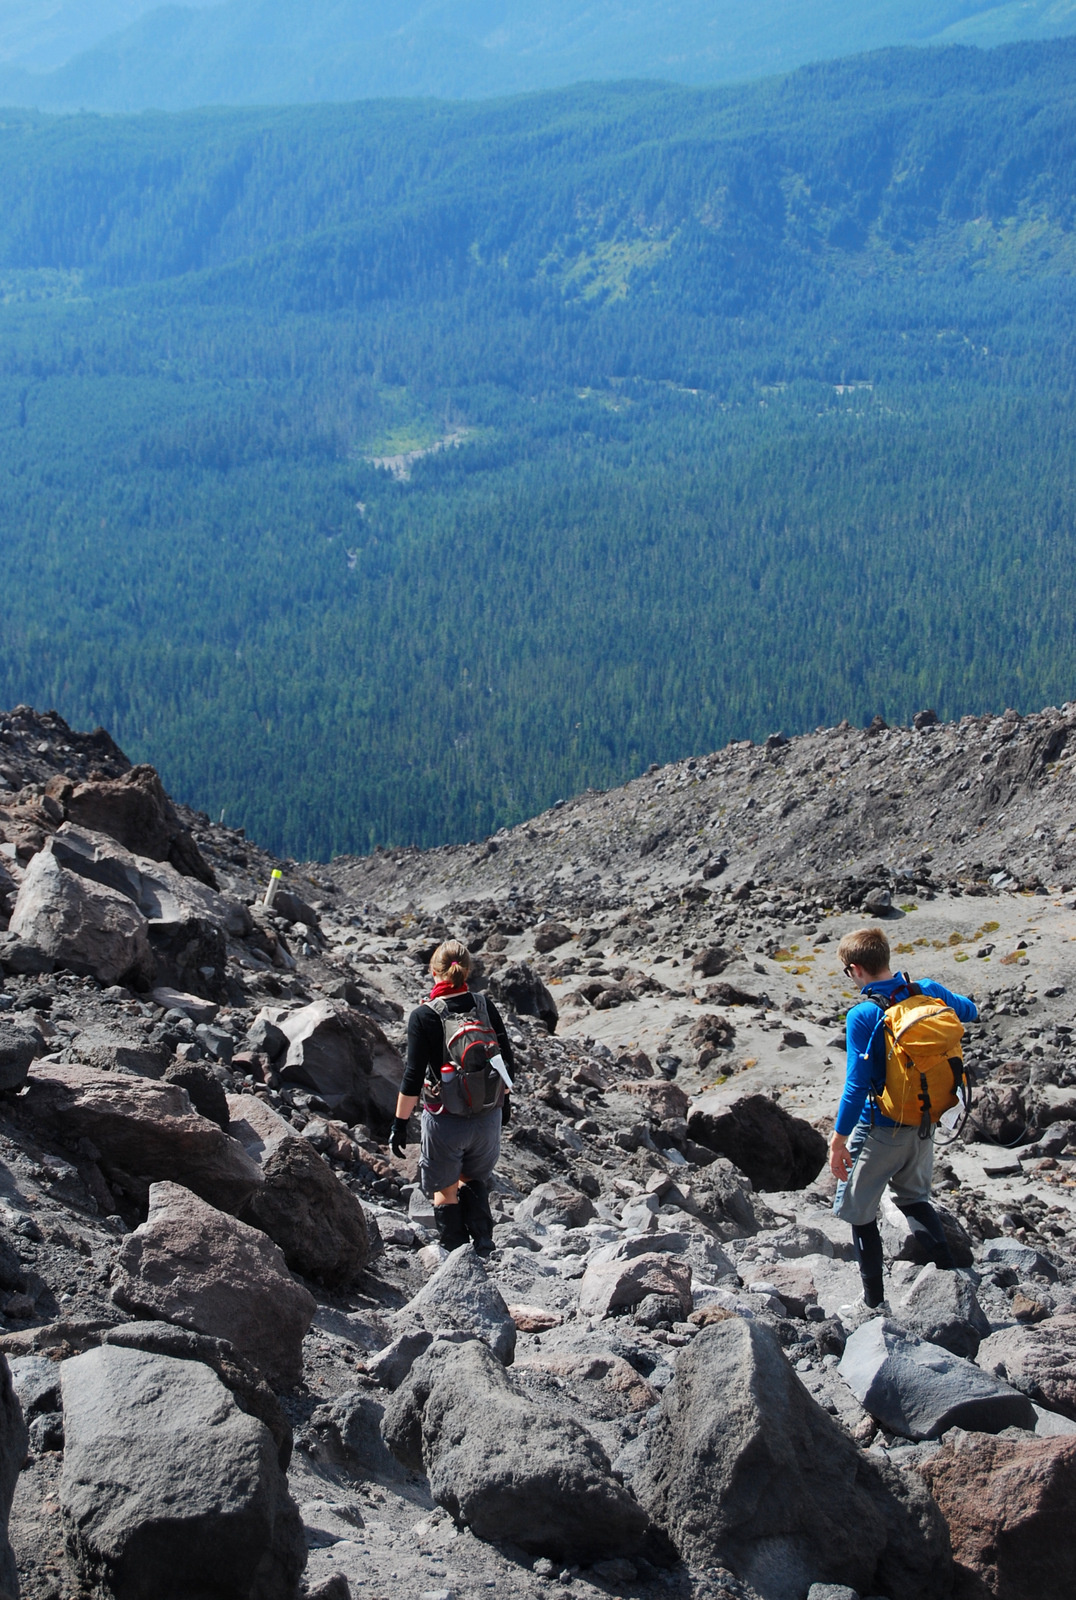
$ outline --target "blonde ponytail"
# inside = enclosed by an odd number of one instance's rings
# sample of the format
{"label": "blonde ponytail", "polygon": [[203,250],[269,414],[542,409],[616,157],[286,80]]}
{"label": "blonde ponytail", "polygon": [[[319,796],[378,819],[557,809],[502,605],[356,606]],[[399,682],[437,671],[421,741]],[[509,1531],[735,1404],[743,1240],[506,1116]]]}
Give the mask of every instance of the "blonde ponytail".
{"label": "blonde ponytail", "polygon": [[465,986],[473,966],[473,959],[463,942],[450,938],[437,947],[430,960],[430,972],[437,981],[450,983],[455,987]]}

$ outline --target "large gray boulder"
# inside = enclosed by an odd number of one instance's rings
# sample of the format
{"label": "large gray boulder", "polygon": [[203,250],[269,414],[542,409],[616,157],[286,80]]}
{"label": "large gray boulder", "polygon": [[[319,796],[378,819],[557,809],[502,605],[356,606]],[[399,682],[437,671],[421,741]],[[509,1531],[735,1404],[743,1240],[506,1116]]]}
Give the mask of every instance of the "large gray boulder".
{"label": "large gray boulder", "polygon": [[39,1028],[32,1021],[22,1015],[0,1014],[0,1091],[20,1088],[26,1082],[32,1061],[45,1052],[45,1039]]}
{"label": "large gray boulder", "polygon": [[19,1600],[19,1583],[14,1556],[8,1538],[8,1520],[18,1477],[26,1459],[28,1434],[22,1410],[13,1388],[11,1374],[5,1357],[0,1354],[0,1600]]}
{"label": "large gray boulder", "polygon": [[537,1222],[543,1225],[559,1224],[569,1228],[581,1227],[596,1215],[594,1205],[586,1195],[565,1182],[550,1181],[536,1185],[514,1208],[515,1220],[523,1224]]}
{"label": "large gray boulder", "polygon": [[522,1016],[534,1016],[543,1022],[550,1034],[555,1033],[559,1020],[559,1011],[551,992],[533,968],[526,963],[509,963],[487,979],[489,992],[498,1004]]}
{"label": "large gray boulder", "polygon": [[84,1581],[96,1594],[122,1600],[295,1600],[307,1553],[300,1516],[290,1498],[273,1439],[263,1424],[239,1409],[230,1393],[206,1365],[137,1350],[104,1346],[65,1362],[62,1375],[65,1443],[59,1499],[68,1546]]}
{"label": "large gray boulder", "polygon": [[1007,1427],[1034,1428],[1035,1416],[1029,1397],[940,1346],[921,1340],[882,1316],[864,1323],[848,1338],[838,1371],[865,1410],[888,1431],[916,1440],[937,1438],[954,1426],[995,1434]]}
{"label": "large gray boulder", "polygon": [[974,1360],[981,1341],[990,1333],[990,1324],[980,1304],[971,1278],[964,1272],[940,1270],[931,1262],[924,1267],[912,1285],[895,1306],[895,1315],[900,1323],[919,1338],[941,1346],[959,1356]]}
{"label": "large gray boulder", "polygon": [[[293,1438],[291,1425],[276,1395],[257,1371],[230,1341],[202,1334],[161,1321],[123,1322],[100,1333],[101,1343],[189,1361],[198,1361],[212,1369],[234,1398],[239,1408],[264,1424],[274,1439],[282,1469],[286,1470],[291,1457]],[[30,1356],[19,1359],[24,1363],[41,1362],[51,1371],[53,1383],[59,1385],[59,1366],[48,1358]],[[46,1370],[37,1375],[41,1387],[48,1385],[50,1373]]]}
{"label": "large gray boulder", "polygon": [[218,982],[226,957],[226,936],[243,937],[253,926],[248,908],[215,892],[211,880],[183,874],[168,862],[133,853],[102,833],[66,823],[45,847],[71,873],[126,895],[147,920],[149,941],[153,950],[157,979],[201,989],[206,981],[199,967],[214,968]]}
{"label": "large gray boulder", "polygon": [[322,1156],[272,1108],[253,1096],[228,1097],[229,1129],[259,1167],[264,1181],[240,1212],[242,1219],[266,1233],[282,1250],[290,1268],[336,1289],[352,1284],[368,1262],[371,1247],[366,1218],[359,1201],[337,1177]]}
{"label": "large gray boulder", "polygon": [[155,971],[147,920],[135,904],[123,893],[64,869],[48,847],[33,857],[24,875],[9,926],[9,934],[62,967],[107,983],[128,982],[137,986],[147,984]]}
{"label": "large gray boulder", "polygon": [[313,1296],[290,1276],[280,1250],[263,1233],[211,1207],[177,1184],[162,1183],[151,1186],[148,1220],[121,1241],[112,1275],[112,1300],[123,1309],[139,1317],[159,1319],[231,1342],[277,1388],[297,1383],[302,1373],[302,1341],[317,1308]]}
{"label": "large gray boulder", "polygon": [[320,1000],[294,1011],[279,1013],[274,1019],[288,1040],[288,1050],[279,1071],[282,1080],[314,1090],[337,1116],[349,1121],[370,1121],[372,1115],[384,1119],[393,1117],[404,1063],[376,1024],[340,1001]]}
{"label": "large gray boulder", "polygon": [[405,1465],[428,1474],[432,1496],[480,1539],[513,1542],[529,1553],[569,1562],[629,1555],[640,1547],[648,1523],[644,1512],[616,1478],[600,1445],[574,1417],[541,1409],[517,1392],[504,1368],[479,1340],[457,1345],[438,1340],[418,1361],[386,1406],[382,1432],[391,1450]]}
{"label": "large gray boulder", "polygon": [[1033,1326],[1016,1325],[1002,1330],[985,1339],[979,1347],[978,1364],[986,1371],[1005,1380],[1043,1406],[1076,1420],[1076,1315],[1062,1313]]}
{"label": "large gray boulder", "polygon": [[[920,1264],[932,1262],[936,1253],[936,1244],[921,1222],[904,1214],[888,1192],[883,1195],[879,1209],[878,1222],[885,1256],[891,1260],[905,1260]],[[971,1266],[974,1258],[971,1238],[956,1217],[942,1207],[935,1205],[935,1210],[941,1223],[956,1267],[963,1269]]]}
{"label": "large gray boulder", "polygon": [[861,1594],[884,1594],[891,1600],[947,1600],[952,1582],[946,1524],[919,1481],[867,1456],[801,1386],[773,1333],[760,1323],[734,1317],[703,1330],[678,1358],[675,1379],[665,1390],[646,1460],[632,1482],[641,1503],[691,1563],[725,1565],[768,1600],[802,1600],[813,1582],[845,1583]]}
{"label": "large gray boulder", "polygon": [[183,1184],[212,1205],[235,1212],[264,1181],[260,1170],[239,1142],[193,1110],[187,1092],[179,1086],[80,1066],[38,1062],[19,1106],[43,1132],[60,1136],[71,1149],[86,1139],[101,1152],[102,1165],[146,1182],[174,1180]]}
{"label": "large gray boulder", "polygon": [[485,1343],[502,1363],[511,1363],[516,1346],[516,1327],[501,1293],[490,1280],[481,1259],[469,1244],[454,1250],[413,1299],[389,1320],[401,1334],[424,1329],[432,1334],[449,1328],[470,1335]]}

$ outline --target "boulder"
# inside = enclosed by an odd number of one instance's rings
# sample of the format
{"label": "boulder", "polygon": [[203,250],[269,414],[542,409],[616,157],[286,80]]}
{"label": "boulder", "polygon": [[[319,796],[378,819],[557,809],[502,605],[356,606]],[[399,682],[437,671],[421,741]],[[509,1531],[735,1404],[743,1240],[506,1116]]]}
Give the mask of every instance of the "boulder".
{"label": "boulder", "polygon": [[586,1268],[580,1287],[578,1309],[582,1317],[605,1317],[616,1311],[634,1308],[650,1295],[672,1296],[680,1303],[682,1319],[692,1311],[691,1268],[671,1254],[650,1250],[628,1257],[623,1246],[612,1246],[599,1252]]}
{"label": "boulder", "polygon": [[392,1118],[403,1067],[401,1059],[377,1025],[340,1001],[320,1000],[294,1011],[280,1014],[275,1020],[289,1042],[280,1073],[282,1080],[312,1089],[328,1105],[332,1114],[350,1122]]}
{"label": "boulder", "polygon": [[290,1268],[337,1289],[351,1284],[362,1271],[372,1253],[369,1231],[361,1204],[308,1141],[296,1135],[289,1123],[264,1102],[252,1096],[230,1096],[227,1101],[231,1130],[260,1168],[264,1182],[241,1211],[242,1219],[266,1233],[281,1249]]}
{"label": "boulder", "polygon": [[754,1263],[741,1267],[744,1284],[756,1294],[775,1294],[791,1317],[806,1318],[808,1306],[818,1304],[818,1292],[810,1266],[799,1262],[780,1261],[775,1263]]}
{"label": "boulder", "polygon": [[27,867],[9,926],[10,935],[36,949],[53,962],[76,973],[93,976],[105,983],[128,982],[138,987],[150,981],[154,968],[146,919],[127,895],[65,870],[47,848],[36,854]]}
{"label": "boulder", "polygon": [[1035,1132],[1021,1086],[1017,1084],[985,1085],[975,1093],[966,1131],[966,1138],[1011,1148],[1022,1142],[1031,1141]]}
{"label": "boulder", "polygon": [[731,1102],[717,1095],[704,1095],[694,1103],[688,1122],[690,1138],[724,1156],[749,1177],[755,1188],[765,1191],[801,1189],[812,1183],[825,1164],[827,1153],[826,1139],[804,1119],[794,1117],[765,1095],[750,1095]]}
{"label": "boulder", "polygon": [[556,921],[550,921],[542,924],[536,931],[534,938],[535,950],[540,954],[546,954],[571,941],[573,937],[572,931],[566,924]]}
{"label": "boulder", "polygon": [[917,1339],[886,1318],[878,1317],[861,1324],[848,1338],[838,1371],[861,1405],[887,1431],[917,1440],[936,1438],[956,1426],[994,1433],[1010,1426],[1033,1429],[1035,1418],[1029,1397],[936,1344]]}
{"label": "boulder", "polygon": [[194,1024],[211,1023],[216,1020],[220,1008],[215,1003],[165,985],[154,988],[150,997],[154,1003],[166,1010],[175,1010],[181,1012]]}
{"label": "boulder", "polygon": [[550,1181],[538,1185],[515,1207],[514,1216],[519,1223],[538,1222],[545,1224],[559,1224],[569,1228],[581,1227],[597,1215],[590,1199],[580,1191],[563,1182]]}
{"label": "boulder", "polygon": [[64,1051],[62,1059],[73,1064],[96,1068],[103,1072],[133,1074],[158,1079],[163,1077],[172,1060],[171,1052],[162,1045],[153,1043],[144,1036],[92,1023]]}
{"label": "boulder", "polygon": [[181,1061],[168,1067],[163,1076],[165,1082],[182,1088],[187,1094],[195,1111],[201,1116],[214,1123],[225,1133],[230,1133],[230,1119],[228,1107],[228,1097],[223,1086],[208,1067],[193,1061]]}
{"label": "boulder", "polygon": [[1003,1269],[1017,1273],[1021,1277],[1039,1276],[1053,1280],[1057,1278],[1057,1270],[1050,1261],[1034,1248],[1016,1239],[996,1238],[988,1241],[977,1251],[981,1266],[989,1270]]}
{"label": "boulder", "polygon": [[1076,1591],[1076,1542],[1072,1531],[1073,1508],[1076,1504],[1076,1438],[1003,1438],[964,1432],[917,1465],[948,1522],[957,1571],[956,1600],[1069,1600]]}
{"label": "boulder", "polygon": [[[933,1240],[918,1220],[909,1218],[901,1211],[887,1190],[883,1195],[878,1214],[879,1228],[886,1257],[890,1260],[906,1260],[923,1265],[933,1260],[936,1248]],[[974,1259],[971,1239],[957,1219],[943,1208],[935,1205],[935,1210],[943,1226],[954,1262],[958,1268],[970,1267]]]}
{"label": "boulder", "polygon": [[776,1219],[768,1207],[753,1194],[751,1181],[728,1160],[720,1157],[704,1167],[691,1171],[690,1188],[670,1190],[670,1198],[711,1227],[724,1241],[753,1236],[761,1230],[776,1226]]}
{"label": "boulder", "polygon": [[233,1396],[240,1409],[263,1423],[273,1437],[282,1469],[287,1470],[291,1458],[293,1441],[292,1427],[275,1393],[253,1365],[227,1340],[205,1335],[161,1321],[122,1322],[101,1332],[100,1343],[141,1350],[182,1360],[199,1361],[211,1368]]}
{"label": "boulder", "polygon": [[143,1181],[179,1181],[214,1207],[236,1212],[264,1180],[258,1167],[237,1141],[193,1110],[186,1091],[178,1086],[76,1066],[39,1062],[20,1104],[40,1128],[58,1135],[73,1149],[85,1138],[101,1152],[102,1165]]}
{"label": "boulder", "polygon": [[330,1405],[319,1407],[311,1417],[310,1428],[318,1442],[318,1454],[351,1475],[366,1480],[377,1479],[383,1482],[404,1477],[403,1472],[383,1439],[381,1429],[384,1407],[378,1398],[363,1390],[352,1390],[341,1395]]}
{"label": "boulder", "polygon": [[618,1092],[633,1095],[644,1102],[647,1115],[656,1120],[681,1119],[686,1117],[689,1106],[688,1096],[677,1084],[663,1080],[646,1080],[642,1081],[627,1081],[616,1086]]}
{"label": "boulder", "polygon": [[483,1341],[504,1364],[511,1363],[516,1346],[516,1328],[500,1291],[489,1279],[482,1261],[469,1244],[453,1251],[414,1298],[390,1319],[399,1332],[411,1332],[423,1329],[434,1334],[447,1328],[457,1330]]}
{"label": "boulder", "polygon": [[724,947],[712,946],[698,952],[692,962],[692,971],[700,978],[704,979],[718,977],[733,960],[732,954]]}
{"label": "boulder", "polygon": [[50,781],[46,793],[61,805],[65,819],[81,827],[109,836],[131,852],[158,861],[168,861],[181,874],[191,876],[215,888],[215,876],[198,849],[190,830],[183,825],[154,768],[147,765],[134,766],[120,778],[73,783],[62,776]]}
{"label": "boulder", "polygon": [[943,1518],[917,1481],[866,1455],[800,1384],[771,1329],[735,1315],[702,1330],[678,1358],[675,1380],[664,1390],[659,1417],[649,1432],[649,1455],[632,1482],[640,1501],[686,1559],[699,1566],[724,1565],[769,1600],[802,1600],[813,1581],[847,1584],[861,1594],[884,1594],[891,1600],[948,1600],[951,1578],[948,1540]]}
{"label": "boulder", "polygon": [[391,1451],[408,1467],[428,1474],[432,1497],[480,1539],[512,1542],[527,1553],[566,1562],[631,1555],[643,1541],[647,1520],[644,1512],[613,1474],[603,1448],[574,1417],[540,1409],[518,1392],[505,1370],[482,1343],[472,1340],[460,1345],[438,1341],[418,1361],[386,1407],[382,1431]]}
{"label": "boulder", "polygon": [[133,1349],[103,1346],[63,1363],[64,1452],[59,1501],[69,1550],[87,1587],[114,1600],[179,1600],[212,1595],[215,1600],[295,1600],[307,1553],[302,1526],[268,1428],[242,1410],[214,1372],[204,1364]]}
{"label": "boulder", "polygon": [[18,1478],[26,1459],[28,1443],[28,1433],[22,1410],[13,1388],[11,1374],[5,1357],[0,1354],[0,1600],[18,1600],[19,1582],[15,1560],[8,1538],[9,1516]]}
{"label": "boulder", "polygon": [[543,1022],[551,1035],[555,1032],[559,1019],[559,1011],[549,989],[527,963],[510,963],[489,978],[488,988],[495,1001],[519,1015],[534,1016]]}
{"label": "boulder", "polygon": [[979,1348],[978,1363],[984,1370],[1003,1379],[1046,1408],[1076,1420],[1076,1316],[1070,1313],[1051,1317],[1034,1325],[1019,1325],[1003,1329],[984,1339]]}
{"label": "boulder", "polygon": [[25,1016],[0,1013],[0,1090],[11,1090],[19,1088],[26,1082],[31,1062],[46,1051],[44,1037],[39,1028]]}
{"label": "boulder", "polygon": [[939,1345],[959,1356],[974,1360],[982,1339],[990,1333],[990,1324],[980,1304],[971,1278],[965,1272],[941,1271],[932,1262],[924,1267],[911,1287],[894,1307],[897,1320],[909,1331],[925,1341]]}
{"label": "boulder", "polygon": [[156,1183],[151,1188],[148,1220],[120,1242],[112,1275],[112,1298],[118,1306],[138,1317],[159,1319],[230,1342],[276,1387],[289,1387],[300,1380],[302,1369],[302,1341],[317,1308],[312,1296],[289,1275],[282,1253],[263,1233],[215,1209],[175,1183]]}

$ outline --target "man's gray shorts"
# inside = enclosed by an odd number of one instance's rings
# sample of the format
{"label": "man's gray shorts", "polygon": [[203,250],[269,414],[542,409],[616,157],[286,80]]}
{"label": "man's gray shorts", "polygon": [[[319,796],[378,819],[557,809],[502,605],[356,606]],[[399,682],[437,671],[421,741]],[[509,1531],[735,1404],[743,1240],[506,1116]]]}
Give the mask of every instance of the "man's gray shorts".
{"label": "man's gray shorts", "polygon": [[884,1127],[858,1123],[849,1140],[848,1148],[855,1164],[849,1178],[837,1186],[833,1210],[841,1220],[855,1226],[863,1226],[875,1220],[886,1186],[890,1187],[897,1202],[911,1203],[930,1200],[934,1151],[933,1139],[919,1139],[918,1127]]}
{"label": "man's gray shorts", "polygon": [[486,1180],[492,1175],[499,1155],[502,1110],[498,1107],[473,1117],[455,1116],[445,1112],[436,1115],[426,1110],[422,1112],[419,1169],[420,1188],[426,1197],[452,1186],[465,1174],[469,1179]]}

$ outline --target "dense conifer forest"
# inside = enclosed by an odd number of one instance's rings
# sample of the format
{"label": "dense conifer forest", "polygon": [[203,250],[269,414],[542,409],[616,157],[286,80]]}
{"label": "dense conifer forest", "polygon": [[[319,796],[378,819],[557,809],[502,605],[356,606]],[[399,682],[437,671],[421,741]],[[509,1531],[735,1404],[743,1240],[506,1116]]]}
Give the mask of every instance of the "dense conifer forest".
{"label": "dense conifer forest", "polygon": [[479,836],[580,788],[622,782],[652,761],[839,719],[1038,706],[1074,695],[1076,41],[997,49],[883,52],[729,90],[617,83],[481,104],[409,102],[111,117],[0,113],[0,703],[54,704],[72,722],[105,722],[133,756],[155,759],[171,789],[297,856]]}

